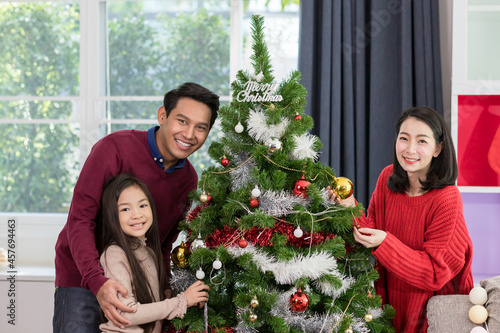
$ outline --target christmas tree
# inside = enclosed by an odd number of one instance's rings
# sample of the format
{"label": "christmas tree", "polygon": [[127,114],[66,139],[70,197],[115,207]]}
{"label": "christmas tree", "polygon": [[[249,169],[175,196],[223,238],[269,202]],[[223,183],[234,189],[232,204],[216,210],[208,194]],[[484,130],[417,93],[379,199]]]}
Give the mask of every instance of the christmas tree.
{"label": "christmas tree", "polygon": [[270,63],[270,56],[265,42],[263,16],[252,16],[253,53],[252,57],[253,73],[239,71],[232,85],[232,100],[230,105],[221,107],[219,115],[224,136],[220,141],[210,144],[209,155],[221,165],[207,168],[201,175],[197,192],[191,197],[198,204],[188,215],[183,229],[187,235],[185,241],[171,252],[174,265],[172,284],[174,292],[183,291],[198,278],[210,285],[209,300],[204,310],[189,308],[184,318],[174,320],[171,331],[184,332],[394,332],[390,322],[395,311],[390,307],[381,308],[381,298],[374,293],[373,283],[378,277],[370,250],[356,244],[352,234],[353,218],[360,215],[362,207],[344,207],[331,200],[328,185],[344,198],[352,194],[353,185],[347,178],[336,177],[333,170],[317,161],[321,143],[317,137],[309,133],[313,126],[313,119],[304,113],[306,90],[299,82],[301,75],[295,70],[279,84],[275,84]]}

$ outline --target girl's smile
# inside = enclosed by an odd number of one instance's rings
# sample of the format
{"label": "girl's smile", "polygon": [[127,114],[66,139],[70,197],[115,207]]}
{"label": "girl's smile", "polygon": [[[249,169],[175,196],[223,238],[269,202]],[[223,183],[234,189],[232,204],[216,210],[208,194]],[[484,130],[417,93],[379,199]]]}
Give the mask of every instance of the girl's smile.
{"label": "girl's smile", "polygon": [[123,190],[118,200],[118,208],[120,225],[124,233],[130,236],[136,237],[140,239],[144,239],[146,233],[152,225],[153,216],[150,204],[144,192],[137,186],[130,186]]}

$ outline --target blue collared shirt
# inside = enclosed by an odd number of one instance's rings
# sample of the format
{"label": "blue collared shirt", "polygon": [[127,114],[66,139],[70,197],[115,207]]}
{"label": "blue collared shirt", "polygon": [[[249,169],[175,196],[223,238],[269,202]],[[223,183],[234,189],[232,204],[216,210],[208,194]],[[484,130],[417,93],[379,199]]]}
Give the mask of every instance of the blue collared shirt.
{"label": "blue collared shirt", "polygon": [[[157,146],[155,138],[155,132],[161,127],[155,126],[148,130],[147,134],[147,138],[148,144],[154,160],[164,171],[164,166],[163,164],[165,160],[161,154]],[[171,167],[164,172],[167,173],[172,173],[176,169],[182,169],[186,163],[186,159],[179,159],[176,164]]]}

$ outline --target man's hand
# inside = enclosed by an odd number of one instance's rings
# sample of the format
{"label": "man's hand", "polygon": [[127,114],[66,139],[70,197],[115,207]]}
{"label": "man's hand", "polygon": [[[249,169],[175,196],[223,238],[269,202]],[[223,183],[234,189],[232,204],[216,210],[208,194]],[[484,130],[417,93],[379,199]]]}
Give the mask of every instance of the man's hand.
{"label": "man's hand", "polygon": [[118,299],[117,294],[120,293],[123,297],[127,297],[127,289],[118,282],[110,279],[104,283],[99,290],[96,296],[100,306],[104,313],[106,317],[118,327],[122,328],[126,327],[123,325],[131,325],[131,322],[121,316],[118,310],[125,312],[135,312],[135,309],[126,306]]}
{"label": "man's hand", "polygon": [[367,248],[371,248],[379,246],[385,239],[387,235],[385,231],[377,229],[365,228],[360,228],[354,227],[353,230],[354,237],[357,242],[361,244]]}

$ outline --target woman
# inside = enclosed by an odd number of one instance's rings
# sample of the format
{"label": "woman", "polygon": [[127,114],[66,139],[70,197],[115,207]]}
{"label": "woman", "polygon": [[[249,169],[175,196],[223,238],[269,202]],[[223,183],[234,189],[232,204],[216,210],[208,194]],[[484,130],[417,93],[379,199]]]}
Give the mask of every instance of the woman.
{"label": "woman", "polygon": [[[380,175],[367,212],[367,216],[357,219],[358,227],[353,230],[355,240],[367,248],[373,248],[372,252],[377,261],[377,267],[380,277],[376,284],[376,291],[382,298],[384,303],[391,304],[396,310],[394,325],[397,332],[427,332],[426,307],[427,302],[433,295],[450,294],[468,294],[473,287],[473,280],[471,271],[472,251],[472,244],[463,216],[461,196],[455,184],[458,174],[458,169],[453,144],[449,130],[443,118],[433,109],[423,106],[409,108],[400,117],[397,124],[397,135],[394,143],[393,164],[386,167]],[[344,200],[336,199],[339,203],[347,206],[355,204],[355,199],[351,197]]]}

